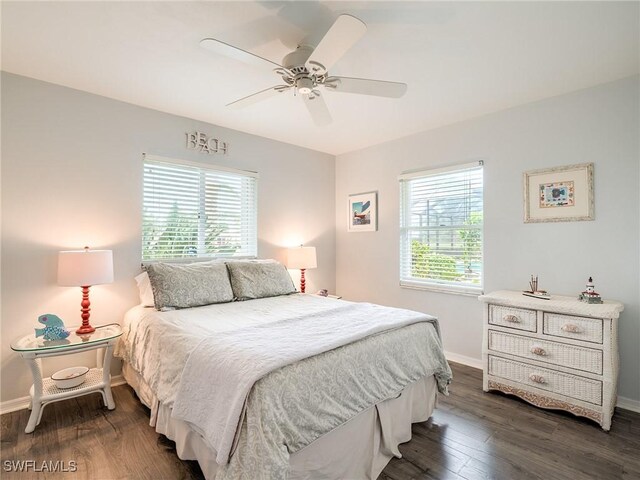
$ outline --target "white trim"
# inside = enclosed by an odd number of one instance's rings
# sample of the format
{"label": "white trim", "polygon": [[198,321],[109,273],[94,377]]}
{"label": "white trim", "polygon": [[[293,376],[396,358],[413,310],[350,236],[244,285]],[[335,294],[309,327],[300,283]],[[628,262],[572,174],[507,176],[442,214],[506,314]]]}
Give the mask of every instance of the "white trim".
{"label": "white trim", "polygon": [[475,287],[468,285],[441,283],[424,281],[400,280],[400,287],[417,290],[424,290],[442,293],[453,294],[477,297],[483,295],[483,287]]}
{"label": "white trim", "polygon": [[16,399],[0,402],[0,415],[28,408],[30,399],[29,395],[24,397],[20,397]]}
{"label": "white trim", "polygon": [[244,260],[254,260],[259,258],[255,255],[244,255],[240,256],[218,256],[214,257],[210,256],[175,258],[159,259],[141,260],[141,267],[151,264],[158,263],[170,263],[177,264],[182,263],[187,264],[201,262],[210,262],[214,260],[222,262]]}
{"label": "white trim", "polygon": [[120,375],[113,376],[111,380],[111,386],[113,387],[122,385],[127,383],[126,380],[122,374],[118,374]]}
{"label": "white trim", "polygon": [[175,164],[189,166],[211,170],[232,173],[257,178],[259,178],[259,173],[254,171],[243,170],[220,166],[202,162],[198,162],[155,155],[143,153],[143,161],[155,162],[169,164]]}
{"label": "white trim", "polygon": [[[0,403],[0,415],[28,408],[30,401],[30,396],[25,396],[14,399],[5,401]],[[122,375],[116,375],[111,378],[111,386],[113,387],[125,384],[127,382]],[[97,389],[96,391],[91,393],[100,393]]]}
{"label": "white trim", "polygon": [[482,360],[483,359],[470,357],[450,352],[445,351],[445,356],[447,360],[481,370],[483,369]]}
{"label": "white trim", "polygon": [[398,176],[398,180],[407,180],[420,177],[424,177],[441,174],[452,171],[462,171],[481,167],[485,164],[483,160],[479,160],[473,162],[462,164],[456,164],[434,169],[430,168],[424,168],[417,170],[406,171]]}
{"label": "white trim", "polygon": [[640,413],[640,400],[636,400],[624,397],[618,396],[616,405],[618,408]]}

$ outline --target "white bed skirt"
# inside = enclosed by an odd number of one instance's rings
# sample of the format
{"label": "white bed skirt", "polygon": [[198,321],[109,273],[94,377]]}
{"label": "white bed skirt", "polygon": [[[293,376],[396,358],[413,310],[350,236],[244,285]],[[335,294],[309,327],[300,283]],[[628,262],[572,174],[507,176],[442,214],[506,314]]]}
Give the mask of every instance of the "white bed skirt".
{"label": "white bed skirt", "polygon": [[[303,449],[290,455],[289,480],[354,479],[376,479],[393,456],[401,457],[397,445],[411,440],[411,424],[427,420],[431,415],[436,404],[437,390],[435,378],[431,375],[407,386],[398,397],[384,401],[362,412],[350,420],[319,438]],[[171,408],[159,403],[151,389],[127,362],[123,363],[123,376],[145,405],[151,409],[150,425],[155,427],[156,431],[175,442],[178,458],[185,460],[197,460],[206,478],[214,479],[218,466],[215,461],[216,452],[207,446],[201,437],[184,422],[171,418]]]}

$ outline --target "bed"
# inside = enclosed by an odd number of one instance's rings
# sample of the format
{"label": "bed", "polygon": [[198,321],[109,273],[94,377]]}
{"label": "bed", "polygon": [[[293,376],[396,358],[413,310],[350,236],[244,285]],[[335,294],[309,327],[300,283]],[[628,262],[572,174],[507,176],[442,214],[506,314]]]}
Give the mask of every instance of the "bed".
{"label": "bed", "polygon": [[150,411],[150,426],[176,443],[177,455],[184,460],[197,460],[207,479],[355,479],[376,478],[393,456],[400,456],[397,446],[411,438],[411,424],[429,419],[435,407],[438,391],[445,393],[452,374],[444,358],[436,319],[417,312],[297,293],[166,311],[140,305],[131,309],[124,317],[123,334],[115,354],[123,359],[123,375]]}

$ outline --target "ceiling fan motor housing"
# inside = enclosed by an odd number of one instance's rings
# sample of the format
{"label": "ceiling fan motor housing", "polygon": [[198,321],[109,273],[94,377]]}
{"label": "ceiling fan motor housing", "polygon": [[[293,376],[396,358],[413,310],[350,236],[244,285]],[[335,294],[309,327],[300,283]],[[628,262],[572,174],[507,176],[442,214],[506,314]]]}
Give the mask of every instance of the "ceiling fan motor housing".
{"label": "ceiling fan motor housing", "polygon": [[298,78],[296,82],[296,86],[298,90],[301,94],[306,94],[304,95],[311,93],[315,85],[314,81],[311,78],[307,77],[300,77],[302,78]]}

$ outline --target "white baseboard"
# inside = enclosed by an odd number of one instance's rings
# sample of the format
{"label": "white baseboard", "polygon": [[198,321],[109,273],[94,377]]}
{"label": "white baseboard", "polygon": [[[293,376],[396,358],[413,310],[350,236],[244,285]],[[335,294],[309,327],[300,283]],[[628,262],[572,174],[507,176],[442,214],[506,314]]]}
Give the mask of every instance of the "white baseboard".
{"label": "white baseboard", "polygon": [[[445,355],[448,361],[458,363],[478,369],[483,369],[482,360],[445,351]],[[640,413],[640,400],[636,400],[618,396],[616,407],[635,412]]]}
{"label": "white baseboard", "polygon": [[127,383],[123,375],[119,374],[120,375],[112,376],[111,381],[111,383],[112,387],[113,387],[125,384]]}
{"label": "white baseboard", "polygon": [[[30,396],[25,396],[16,399],[0,402],[0,415],[28,408],[30,400]],[[112,377],[111,384],[113,387],[127,383],[122,375],[117,375]]]}
{"label": "white baseboard", "polygon": [[4,415],[4,414],[28,408],[30,397],[26,396],[22,397],[16,399],[0,402],[0,415]]}
{"label": "white baseboard", "polygon": [[617,402],[616,406],[619,408],[635,412],[640,413],[640,400],[636,400],[624,397],[618,396]]}
{"label": "white baseboard", "polygon": [[471,357],[465,356],[450,352],[445,352],[445,356],[449,362],[450,361],[468,366],[479,369],[482,369],[482,360]]}

